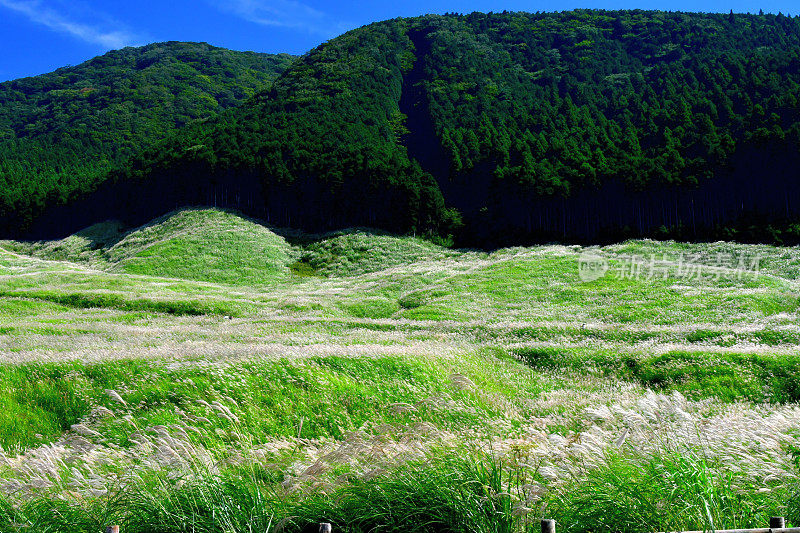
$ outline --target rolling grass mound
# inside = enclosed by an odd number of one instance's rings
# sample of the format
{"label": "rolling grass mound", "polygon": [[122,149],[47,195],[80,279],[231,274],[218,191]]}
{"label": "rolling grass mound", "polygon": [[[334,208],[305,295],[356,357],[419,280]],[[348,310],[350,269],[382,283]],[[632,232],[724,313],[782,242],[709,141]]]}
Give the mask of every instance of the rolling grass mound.
{"label": "rolling grass mound", "polygon": [[54,241],[43,241],[31,243],[13,243],[8,247],[23,253],[47,260],[66,261],[104,267],[104,250],[118,242],[125,235],[124,226],[120,221],[111,220],[95,224],[63,239]]}
{"label": "rolling grass mound", "polygon": [[420,238],[412,237],[400,237],[365,229],[353,229],[330,234],[307,246],[299,262],[317,273],[327,276],[344,276],[364,274],[425,260],[435,260],[456,255],[458,253]]}
{"label": "rolling grass mound", "polygon": [[270,284],[288,277],[290,273],[289,265],[296,261],[298,253],[285,239],[259,223],[230,212],[211,208],[194,208],[169,213],[142,226],[126,232],[120,221],[108,221],[96,224],[58,241],[22,242],[4,241],[3,246],[12,251],[51,261],[68,261],[115,273],[136,274],[229,284],[257,286]]}
{"label": "rolling grass mound", "polygon": [[257,222],[228,211],[211,208],[195,208],[172,212],[128,232],[120,221],[108,221],[96,224],[61,240],[33,242],[3,241],[3,246],[12,251],[47,260],[72,262],[111,272],[175,278],[235,285],[260,286],[290,279],[293,275],[300,278],[309,276],[338,277],[356,276],[423,261],[431,261],[458,256],[458,252],[415,237],[392,235],[369,229],[350,229],[322,235],[313,235],[289,230],[285,235],[279,235]]}
{"label": "rolling grass mound", "polygon": [[170,277],[239,285],[261,285],[273,283],[289,276],[289,266],[295,259],[295,252],[284,239],[263,226],[229,212],[213,209],[193,209],[169,214],[131,232],[107,250],[106,257],[113,265],[112,270],[126,273]]}

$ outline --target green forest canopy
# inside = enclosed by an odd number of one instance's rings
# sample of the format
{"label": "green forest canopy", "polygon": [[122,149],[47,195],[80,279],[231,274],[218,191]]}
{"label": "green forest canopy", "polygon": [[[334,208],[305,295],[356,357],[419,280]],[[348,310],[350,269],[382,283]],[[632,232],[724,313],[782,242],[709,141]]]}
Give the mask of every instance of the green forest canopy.
{"label": "green forest canopy", "polygon": [[[559,13],[512,13],[429,16],[380,22],[347,33],[319,46],[294,63],[275,83],[246,102],[205,123],[191,123],[163,143],[128,160],[112,173],[115,183],[127,183],[125,202],[114,207],[123,214],[132,203],[153,200],[153,185],[168,179],[223,191],[219,197],[241,200],[238,187],[246,181],[259,183],[262,197],[248,200],[248,210],[277,224],[319,229],[365,224],[391,230],[460,234],[467,240],[522,240],[534,235],[597,234],[605,225],[634,226],[643,234],[659,226],[688,224],[690,205],[692,226],[719,227],[760,207],[784,218],[800,209],[797,163],[800,144],[800,19],[785,16],[581,10]],[[577,208],[595,202],[603,204],[579,221]]]}
{"label": "green forest canopy", "polygon": [[21,218],[35,216],[45,204],[62,203],[91,190],[106,177],[113,166],[186,124],[206,120],[223,110],[236,106],[267,86],[294,60],[294,56],[231,51],[201,43],[166,42],[113,51],[76,66],[62,68],[48,74],[0,83],[0,215],[14,212]]}

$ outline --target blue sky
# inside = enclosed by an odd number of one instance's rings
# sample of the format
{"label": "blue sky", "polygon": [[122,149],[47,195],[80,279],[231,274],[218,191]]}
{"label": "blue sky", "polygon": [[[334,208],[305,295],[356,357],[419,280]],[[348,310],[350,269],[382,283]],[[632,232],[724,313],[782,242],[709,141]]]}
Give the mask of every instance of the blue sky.
{"label": "blue sky", "polygon": [[0,0],[0,76],[0,81],[47,72],[64,65],[76,64],[115,48],[169,40],[202,41],[231,49],[300,54],[322,42],[350,29],[378,20],[431,13],[514,10],[527,11],[558,11],[576,8],[626,9],[631,8],[691,11],[756,12],[760,9],[772,13],[797,14],[800,10],[796,0],[544,0],[532,1],[510,0],[363,0],[348,2],[324,0],[141,0],[134,2],[87,0]]}

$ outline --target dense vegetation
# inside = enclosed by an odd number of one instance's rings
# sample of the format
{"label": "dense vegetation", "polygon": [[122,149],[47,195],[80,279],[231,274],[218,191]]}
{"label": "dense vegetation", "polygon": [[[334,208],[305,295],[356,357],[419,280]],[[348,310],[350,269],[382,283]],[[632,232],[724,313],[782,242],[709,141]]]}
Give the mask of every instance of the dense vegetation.
{"label": "dense vegetation", "polygon": [[[558,246],[515,247],[488,252],[445,249],[418,238],[355,230],[320,235],[272,228],[227,210],[195,209],[176,212],[136,228],[101,223],[57,242],[0,242],[0,532],[95,532],[116,523],[126,532],[316,532],[320,521],[332,522],[335,531],[527,533],[539,530],[539,518],[556,518],[559,530],[567,533],[708,530],[767,526],[770,516],[785,515],[793,527],[800,523],[797,477],[800,464],[800,326],[800,247],[715,243],[632,241],[604,247]],[[582,279],[578,265],[587,252],[607,259],[610,271],[592,282]],[[631,257],[649,258],[664,258],[656,277],[627,267]],[[740,257],[760,257],[759,273],[733,270]]]}
{"label": "dense vegetation", "polygon": [[237,105],[265,87],[294,60],[293,56],[230,51],[203,43],[168,42],[113,51],[74,67],[66,67],[44,75],[0,83],[0,219],[12,223],[27,222],[46,205],[61,204],[96,187],[114,165],[188,123],[204,121],[223,110]]}
{"label": "dense vegetation", "polygon": [[[695,14],[633,11],[577,11],[552,14],[507,13],[434,16],[386,21],[351,31],[307,53],[270,88],[214,123],[191,126],[164,144],[141,155],[114,175],[123,188],[100,198],[120,196],[126,200],[92,216],[108,216],[110,210],[145,219],[185,202],[235,206],[281,225],[318,229],[367,224],[397,231],[453,232],[470,242],[493,243],[541,238],[593,238],[614,233],[696,236],[725,233],[725,237],[796,240],[798,227],[788,224],[800,207],[796,172],[799,146],[800,20],[782,15]],[[108,201],[82,203],[79,212]]]}

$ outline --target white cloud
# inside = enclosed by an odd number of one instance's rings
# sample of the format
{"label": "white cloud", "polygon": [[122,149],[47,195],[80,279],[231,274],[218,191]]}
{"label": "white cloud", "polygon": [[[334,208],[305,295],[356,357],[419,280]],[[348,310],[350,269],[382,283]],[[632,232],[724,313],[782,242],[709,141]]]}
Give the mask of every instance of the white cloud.
{"label": "white cloud", "polygon": [[107,49],[116,49],[132,45],[137,43],[137,37],[130,32],[120,29],[108,28],[109,24],[90,24],[74,21],[55,10],[45,5],[39,0],[0,0],[0,6],[7,8],[23,15],[33,22],[40,24],[52,30],[67,34],[89,43],[98,45]]}
{"label": "white cloud", "polygon": [[344,24],[334,20],[327,14],[295,0],[212,0],[213,4],[221,10],[234,14],[247,21],[265,26],[280,27],[303,30],[312,33],[330,37],[337,35],[346,29]]}

